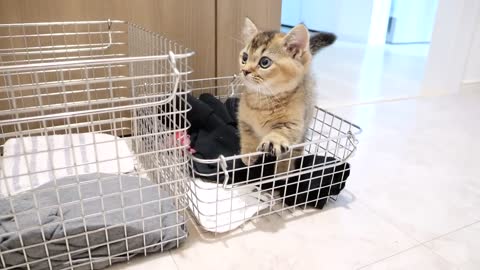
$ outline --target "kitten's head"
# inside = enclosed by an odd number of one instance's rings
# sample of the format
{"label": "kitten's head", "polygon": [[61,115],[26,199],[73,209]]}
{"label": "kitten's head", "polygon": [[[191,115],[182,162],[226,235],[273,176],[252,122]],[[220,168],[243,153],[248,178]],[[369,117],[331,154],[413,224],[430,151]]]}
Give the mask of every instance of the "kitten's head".
{"label": "kitten's head", "polygon": [[275,95],[296,88],[303,79],[309,69],[312,56],[309,46],[309,33],[307,28],[301,24],[294,27],[291,31],[286,34],[278,32],[261,32],[250,19],[246,18],[243,30],[243,38],[246,45],[241,51],[239,57],[241,76],[248,88],[266,95]]}

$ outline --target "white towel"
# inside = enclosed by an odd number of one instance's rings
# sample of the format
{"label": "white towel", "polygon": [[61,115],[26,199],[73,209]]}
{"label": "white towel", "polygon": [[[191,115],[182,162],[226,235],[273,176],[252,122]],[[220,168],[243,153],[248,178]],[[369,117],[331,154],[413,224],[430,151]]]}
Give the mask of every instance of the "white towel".
{"label": "white towel", "polygon": [[261,193],[256,187],[237,187],[233,189],[224,189],[222,185],[218,185],[215,183],[207,182],[200,179],[192,179],[189,183],[189,187],[188,192],[190,208],[201,226],[207,231],[223,233],[237,228],[252,217],[256,215],[262,210],[270,206],[271,199],[268,194]]}
{"label": "white towel", "polygon": [[81,133],[75,134],[23,137],[10,139],[3,146],[4,155],[2,161],[3,176],[0,173],[0,194],[4,196],[13,195],[36,187],[59,178],[73,175],[99,172],[104,173],[125,173],[134,171],[134,161],[133,154],[124,139],[107,134],[95,133]]}

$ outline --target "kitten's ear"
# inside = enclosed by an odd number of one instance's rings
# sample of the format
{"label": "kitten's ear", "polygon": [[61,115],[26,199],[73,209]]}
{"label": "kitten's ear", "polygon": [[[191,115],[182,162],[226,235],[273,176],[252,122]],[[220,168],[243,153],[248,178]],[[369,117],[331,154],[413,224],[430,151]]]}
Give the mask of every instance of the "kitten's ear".
{"label": "kitten's ear", "polygon": [[242,36],[245,42],[249,42],[258,32],[258,30],[255,24],[247,17],[245,17],[244,25],[243,28],[242,32]]}
{"label": "kitten's ear", "polygon": [[284,38],[284,45],[286,50],[291,53],[295,55],[299,52],[309,49],[309,34],[308,30],[303,24],[299,24],[289,31],[285,37]]}

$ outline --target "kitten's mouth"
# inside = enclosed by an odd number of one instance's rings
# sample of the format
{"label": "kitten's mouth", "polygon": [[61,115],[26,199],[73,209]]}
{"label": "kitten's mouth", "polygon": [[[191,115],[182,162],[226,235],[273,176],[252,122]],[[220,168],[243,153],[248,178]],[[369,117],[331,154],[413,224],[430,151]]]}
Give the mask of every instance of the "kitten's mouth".
{"label": "kitten's mouth", "polygon": [[261,83],[260,79],[257,78],[250,75],[251,76],[246,75],[248,76],[242,74],[243,81],[246,83],[250,83],[249,84],[257,86],[261,84]]}
{"label": "kitten's mouth", "polygon": [[242,75],[243,82],[249,92],[250,91],[255,92],[259,94],[270,96],[271,94],[266,88],[263,82],[259,81],[252,77],[247,77]]}
{"label": "kitten's mouth", "polygon": [[259,82],[254,79],[254,78],[242,75],[243,76],[241,76],[244,83],[247,87],[250,87],[256,89],[260,84]]}

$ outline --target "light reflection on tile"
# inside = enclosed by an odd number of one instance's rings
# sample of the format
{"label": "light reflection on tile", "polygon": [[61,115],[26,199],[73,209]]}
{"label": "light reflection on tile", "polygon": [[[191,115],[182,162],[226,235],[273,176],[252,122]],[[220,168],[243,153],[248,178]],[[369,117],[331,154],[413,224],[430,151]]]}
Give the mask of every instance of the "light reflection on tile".
{"label": "light reflection on tile", "polygon": [[358,104],[377,101],[419,96],[420,92],[429,44],[368,46],[361,44],[338,42],[318,53],[312,63],[312,70],[317,81],[317,103],[325,107],[334,107],[342,105]]}

